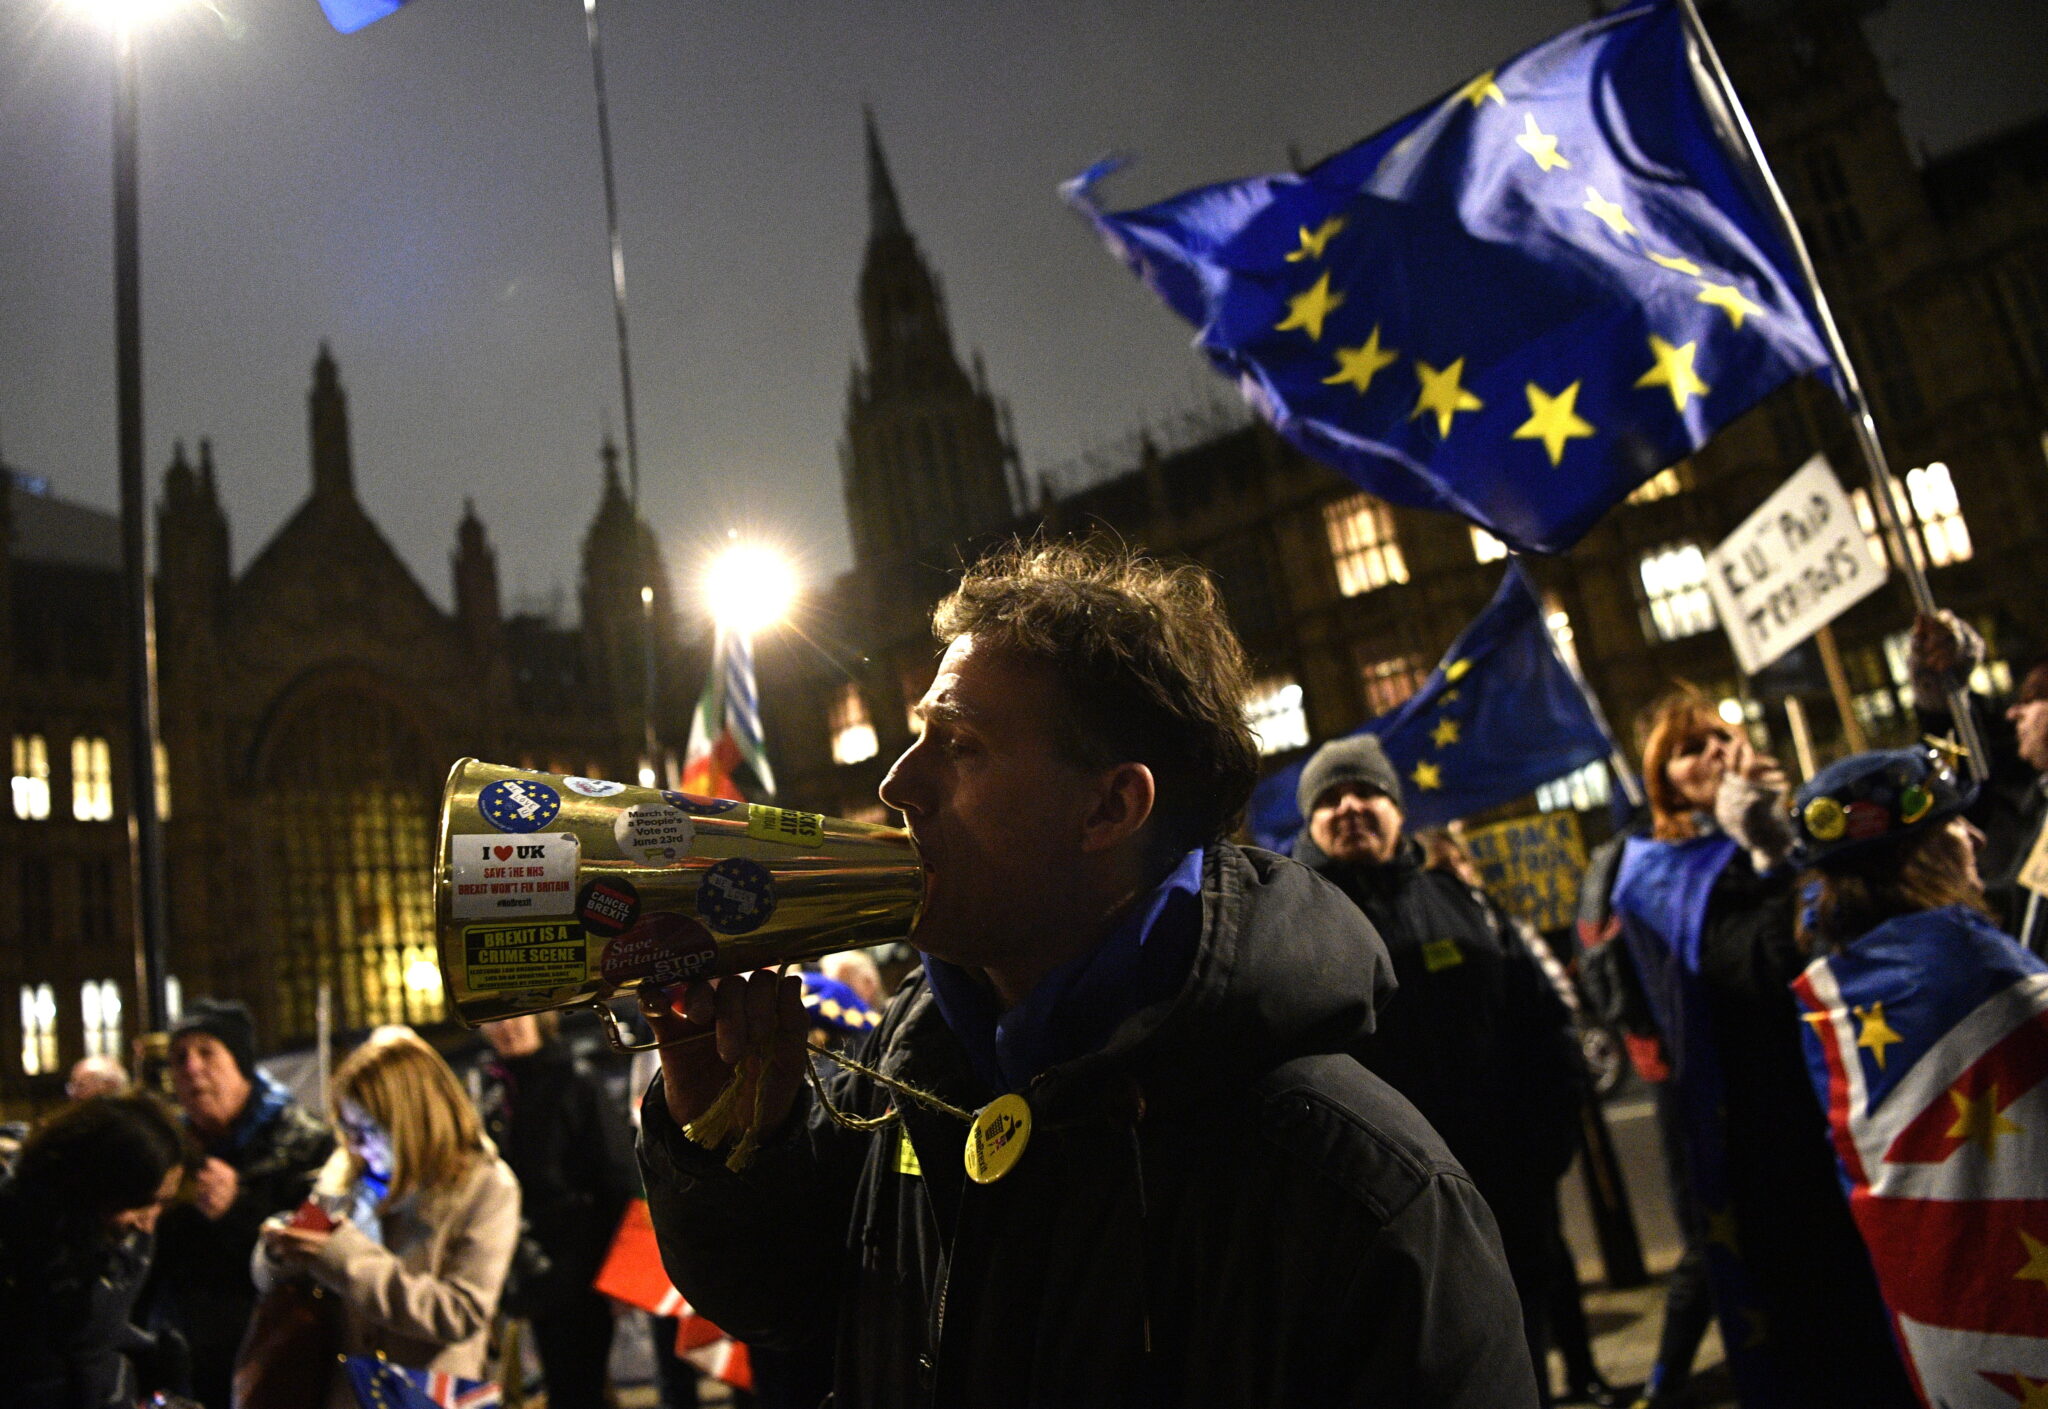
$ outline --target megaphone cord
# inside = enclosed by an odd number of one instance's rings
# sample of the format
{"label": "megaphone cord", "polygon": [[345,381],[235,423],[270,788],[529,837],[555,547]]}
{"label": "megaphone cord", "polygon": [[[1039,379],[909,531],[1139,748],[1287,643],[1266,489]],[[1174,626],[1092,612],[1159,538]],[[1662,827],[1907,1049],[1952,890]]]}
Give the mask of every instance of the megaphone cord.
{"label": "megaphone cord", "polygon": [[[839,1052],[815,1043],[806,1043],[811,1053],[823,1056],[895,1093],[927,1108],[953,1117],[965,1123],[973,1123],[974,1115],[920,1088],[884,1075],[873,1068]],[[815,1061],[806,1061],[806,1077],[824,1112],[835,1124],[850,1130],[870,1132],[884,1128],[900,1118],[900,1110],[893,1106],[878,1117],[859,1117],[848,1114],[833,1102],[818,1072]]]}

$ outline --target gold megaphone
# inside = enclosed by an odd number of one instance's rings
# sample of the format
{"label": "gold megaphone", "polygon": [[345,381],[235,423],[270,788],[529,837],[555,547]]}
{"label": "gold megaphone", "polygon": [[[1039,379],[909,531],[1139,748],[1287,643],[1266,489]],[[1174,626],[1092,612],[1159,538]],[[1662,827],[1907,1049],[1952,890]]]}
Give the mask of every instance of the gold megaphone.
{"label": "gold megaphone", "polygon": [[[440,817],[435,893],[439,961],[446,991],[464,1025],[588,1003],[612,1019],[604,1000],[617,992],[725,975],[907,937],[923,900],[923,868],[906,831],[796,811],[586,778],[532,772],[464,758],[450,770]],[[630,1050],[614,1020],[607,1022],[613,1045]]]}

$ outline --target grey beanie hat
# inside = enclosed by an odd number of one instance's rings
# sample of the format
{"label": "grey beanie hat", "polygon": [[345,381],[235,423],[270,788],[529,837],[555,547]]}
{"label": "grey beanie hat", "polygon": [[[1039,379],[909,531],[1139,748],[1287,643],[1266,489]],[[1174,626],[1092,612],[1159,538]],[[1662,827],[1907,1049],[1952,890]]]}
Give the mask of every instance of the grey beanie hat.
{"label": "grey beanie hat", "polygon": [[1303,769],[1297,792],[1298,809],[1305,819],[1311,814],[1316,801],[1325,790],[1342,783],[1359,782],[1384,793],[1399,807],[1404,806],[1401,782],[1377,737],[1371,734],[1357,734],[1333,740],[1319,748]]}

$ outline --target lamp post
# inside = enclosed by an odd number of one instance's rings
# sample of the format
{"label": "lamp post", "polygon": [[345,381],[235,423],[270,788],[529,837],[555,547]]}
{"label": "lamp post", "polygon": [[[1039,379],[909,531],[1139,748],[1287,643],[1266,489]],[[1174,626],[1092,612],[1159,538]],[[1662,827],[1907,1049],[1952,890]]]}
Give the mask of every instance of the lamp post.
{"label": "lamp post", "polygon": [[110,10],[114,40],[113,189],[119,490],[126,624],[127,722],[132,913],[137,987],[144,1030],[158,1030],[167,1020],[163,832],[156,787],[158,708],[153,608],[148,575],[144,478],[138,200],[139,83],[135,5]]}

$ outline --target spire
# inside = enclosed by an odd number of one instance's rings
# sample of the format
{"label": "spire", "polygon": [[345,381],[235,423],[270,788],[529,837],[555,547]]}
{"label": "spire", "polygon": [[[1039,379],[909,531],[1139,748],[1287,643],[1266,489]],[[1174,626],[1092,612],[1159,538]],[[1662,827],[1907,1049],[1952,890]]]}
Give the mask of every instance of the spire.
{"label": "spire", "polygon": [[882,147],[872,109],[863,106],[868,172],[871,241],[886,236],[908,234],[907,229]]}
{"label": "spire", "polygon": [[314,491],[317,496],[352,495],[352,467],[346,397],[339,380],[337,365],[325,340],[321,341],[313,370],[313,385],[308,398]]}
{"label": "spire", "polygon": [[489,545],[485,528],[477,513],[473,499],[465,498],[463,517],[458,525],[456,550],[451,559],[457,621],[471,640],[478,643],[488,642],[499,625],[499,599],[495,554]]}

